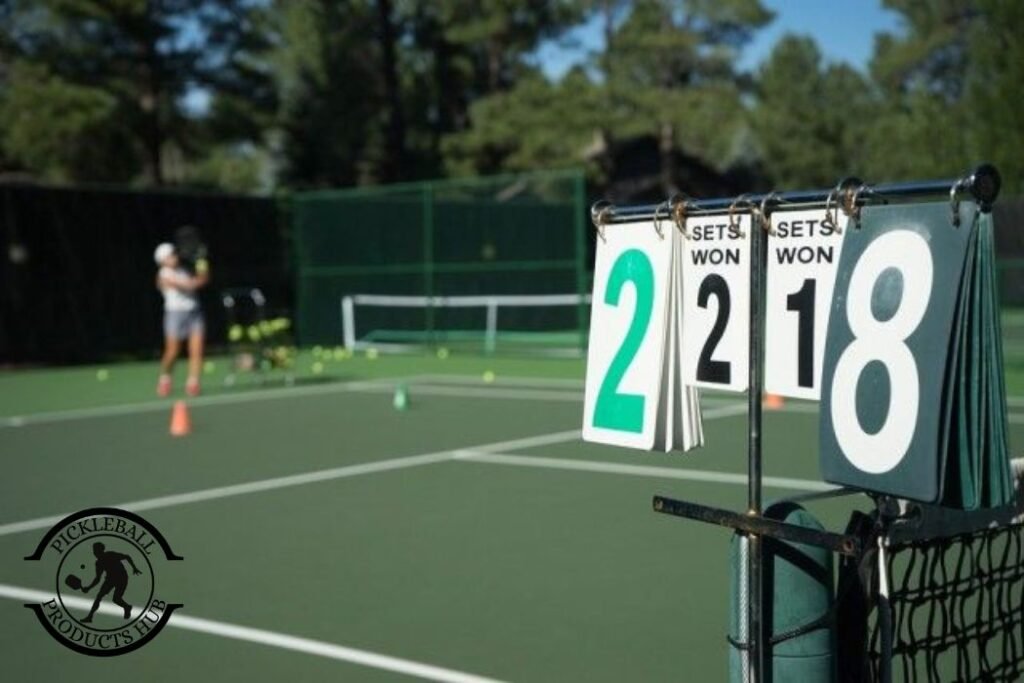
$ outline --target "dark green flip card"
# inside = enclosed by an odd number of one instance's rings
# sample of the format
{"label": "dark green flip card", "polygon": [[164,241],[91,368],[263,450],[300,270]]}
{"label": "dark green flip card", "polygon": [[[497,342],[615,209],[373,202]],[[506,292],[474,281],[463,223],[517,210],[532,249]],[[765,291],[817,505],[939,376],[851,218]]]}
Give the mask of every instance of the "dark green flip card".
{"label": "dark green flip card", "polygon": [[939,464],[940,489],[943,504],[958,507],[963,507],[964,492],[960,489],[965,475],[970,478],[971,458],[965,445],[968,441],[965,435],[967,430],[965,381],[970,325],[969,317],[975,261],[972,255],[976,252],[977,232],[971,230],[965,252],[964,269],[961,276],[953,325],[950,330],[950,347],[943,393],[943,407],[941,431],[942,437],[939,452]]}
{"label": "dark green flip card", "polygon": [[975,427],[977,434],[974,444],[977,453],[978,473],[976,488],[978,495],[978,507],[988,507],[997,497],[994,492],[993,483],[998,487],[998,482],[993,480],[993,469],[989,456],[992,450],[993,424],[990,414],[991,406],[991,359],[994,352],[990,331],[992,323],[992,301],[988,285],[988,273],[991,266],[991,257],[986,248],[987,244],[985,238],[981,236],[977,252],[978,272],[976,277],[979,293],[978,299],[980,311],[978,330],[978,345],[979,367],[974,384],[977,388],[978,406]]}
{"label": "dark green flip card", "polygon": [[[823,365],[819,455],[823,478],[832,483],[933,503],[940,498],[945,407],[943,401],[964,262],[971,230],[953,228],[948,203],[942,203],[864,207],[861,228],[849,227],[845,234],[832,306]],[[973,205],[964,204],[961,209],[971,217],[963,225],[973,225]]]}
{"label": "dark green flip card", "polygon": [[984,330],[987,336],[989,384],[987,417],[989,426],[989,436],[987,454],[991,485],[991,499],[987,501],[989,506],[999,506],[1012,503],[1014,492],[1008,438],[1005,379],[1003,356],[1000,311],[995,265],[993,224],[991,214],[981,215],[979,231],[982,239],[981,248],[987,258],[987,267],[984,272],[984,281],[988,304],[987,308],[989,320]]}
{"label": "dark green flip card", "polygon": [[[964,416],[966,423],[966,438],[962,446],[967,450],[970,465],[961,484],[964,492],[963,509],[976,510],[981,502],[983,477],[982,466],[982,445],[985,426],[982,411],[982,394],[980,385],[983,377],[982,362],[984,351],[982,344],[983,317],[984,313],[982,302],[983,289],[981,281],[984,270],[984,259],[983,250],[976,248],[970,251],[969,258],[974,265],[971,281],[968,316],[970,320],[966,362],[966,373],[959,378],[966,397]],[[974,221],[962,225],[961,229],[974,229],[975,225]]]}

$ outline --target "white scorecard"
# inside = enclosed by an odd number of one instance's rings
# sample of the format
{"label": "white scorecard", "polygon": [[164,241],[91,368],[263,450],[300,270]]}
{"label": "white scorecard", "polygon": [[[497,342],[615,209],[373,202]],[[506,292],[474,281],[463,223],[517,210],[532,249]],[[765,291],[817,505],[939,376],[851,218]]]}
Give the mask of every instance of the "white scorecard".
{"label": "white scorecard", "polygon": [[657,230],[654,223],[646,221],[606,225],[603,229],[604,239],[598,239],[596,256],[585,391],[583,438],[588,441],[645,449],[655,448],[659,406],[662,397],[669,310],[674,228],[667,222]]}
{"label": "white scorecard", "polygon": [[793,211],[777,211],[771,214],[772,230],[767,239],[767,270],[765,326],[765,390],[769,393],[798,398],[816,400],[820,398],[823,357],[837,269],[843,242],[843,227],[849,219],[840,212],[835,224],[828,221],[824,209]]}
{"label": "white scorecard", "polygon": [[749,215],[738,216],[731,224],[728,216],[691,217],[686,223],[687,235],[683,251],[682,278],[683,289],[681,362],[683,379],[688,385],[742,392],[748,388],[750,277],[750,240],[751,220]]}

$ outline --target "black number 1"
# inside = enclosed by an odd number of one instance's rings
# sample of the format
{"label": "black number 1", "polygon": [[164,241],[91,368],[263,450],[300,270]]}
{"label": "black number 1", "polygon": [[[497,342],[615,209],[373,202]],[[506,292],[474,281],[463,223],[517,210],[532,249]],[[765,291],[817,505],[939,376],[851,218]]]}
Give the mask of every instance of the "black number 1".
{"label": "black number 1", "polygon": [[808,388],[813,387],[814,373],[814,310],[816,287],[816,279],[805,279],[800,290],[787,296],[787,310],[798,312],[798,386]]}
{"label": "black number 1", "polygon": [[707,308],[709,298],[713,294],[718,302],[718,309],[715,322],[698,359],[697,370],[697,380],[722,384],[729,384],[731,379],[731,366],[730,362],[712,360],[712,356],[724,333],[729,318],[731,306],[730,295],[727,283],[722,276],[715,274],[710,274],[702,281],[698,293],[698,307]]}

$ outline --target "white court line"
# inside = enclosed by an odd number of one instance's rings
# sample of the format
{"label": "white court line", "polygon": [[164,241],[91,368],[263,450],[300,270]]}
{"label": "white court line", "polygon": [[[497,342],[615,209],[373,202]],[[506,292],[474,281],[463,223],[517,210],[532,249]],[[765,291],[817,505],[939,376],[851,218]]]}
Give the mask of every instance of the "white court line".
{"label": "white court line", "polygon": [[[321,641],[282,633],[190,616],[176,612],[170,616],[167,625],[171,627],[332,659],[443,683],[497,683],[496,679],[488,678],[432,665]],[[0,597],[34,603],[44,603],[55,598],[51,593],[0,583]],[[63,598],[64,605],[87,611],[91,607],[92,599],[69,596]],[[105,603],[100,606],[100,613],[121,616],[121,609],[112,604]]]}
{"label": "white court line", "polygon": [[[545,387],[583,390],[585,382],[581,379],[509,376],[505,375],[498,375],[494,380],[494,385],[499,386],[505,385],[510,386],[540,388]],[[446,383],[460,385],[481,385],[483,380],[477,375],[428,373],[415,376],[415,380],[431,383]]]}
{"label": "white court line", "polygon": [[[245,391],[240,393],[205,396],[187,400],[190,406],[227,405],[257,401],[353,392],[386,393],[394,391],[396,385],[403,383],[411,386],[414,394],[471,398],[567,401],[582,401],[582,394],[555,391],[490,388],[481,387],[476,389],[415,384],[416,376],[407,378],[400,377],[332,383],[306,387],[286,387]],[[19,416],[0,417],[0,428],[52,423],[83,419],[119,416],[166,410],[173,405],[175,399],[162,399],[137,403],[37,413]]]}
{"label": "white court line", "polygon": [[[537,400],[579,402],[583,401],[583,392],[534,389],[506,388],[496,387],[447,386],[436,384],[422,384],[408,383],[409,392],[413,399],[418,395],[470,398],[501,399],[508,400]],[[360,388],[361,391],[384,393],[393,392],[396,382],[385,385],[380,384],[370,387]]]}
{"label": "white court line", "polygon": [[[748,482],[748,475],[690,469],[682,469],[652,466],[644,466],[585,460],[555,458],[485,452],[472,449],[463,449],[455,455],[459,461],[499,465],[577,471],[597,473],[675,479],[703,482],[741,485],[746,486]],[[768,487],[807,491],[830,491],[838,488],[820,481],[791,478],[764,476],[761,482]]]}
{"label": "white court line", "polygon": [[[431,453],[326,469],[219,487],[117,504],[113,506],[135,512],[187,504],[344,478],[453,460],[460,451],[484,452],[518,450],[581,439],[581,431],[575,429],[464,448],[458,448]],[[0,525],[0,537],[53,526],[69,513],[65,513]],[[705,420],[742,414],[746,411],[745,405],[731,405],[712,409],[705,412]]]}
{"label": "white court line", "polygon": [[[276,388],[247,390],[242,392],[199,397],[186,399],[190,406],[198,406],[238,404],[256,401],[370,390],[375,389],[379,382],[390,381],[393,389],[394,383],[409,381],[401,377],[388,380],[369,380],[329,383],[311,386],[281,387]],[[72,420],[126,415],[156,411],[167,410],[175,403],[176,399],[162,399],[136,403],[57,411],[52,411],[0,418],[0,427],[18,427],[32,424],[51,423]]]}
{"label": "white court line", "polygon": [[[290,487],[394,470],[452,460],[459,449],[451,449],[438,452],[326,469],[230,485],[118,504],[113,506],[135,512],[187,504]],[[550,444],[578,439],[581,435],[578,429],[518,439],[492,443],[474,447],[474,451],[509,450]],[[4,536],[49,527],[57,523],[70,513],[66,513],[0,525],[0,536]]]}
{"label": "white court line", "polygon": [[[521,400],[582,401],[584,396],[580,391],[532,389],[528,387],[577,388],[581,386],[578,380],[550,378],[526,378],[516,377],[498,378],[493,385],[479,386],[482,380],[466,375],[423,374],[419,375],[324,383],[319,385],[247,390],[243,392],[199,397],[189,400],[190,405],[196,406],[240,404],[257,401],[353,392],[386,393],[393,391],[396,384],[405,383],[422,395],[435,396]],[[0,429],[102,417],[119,416],[166,410],[172,406],[176,399],[161,399],[136,403],[46,412],[0,417]],[[812,413],[818,410],[816,403],[790,403],[783,408],[782,412]],[[723,395],[702,396],[702,404],[713,406],[732,403],[733,399]],[[1024,397],[1009,396],[1007,405],[1024,407]],[[1016,415],[1010,414],[1007,421],[1012,424],[1024,424],[1024,414]],[[452,383],[454,387],[429,382]]]}

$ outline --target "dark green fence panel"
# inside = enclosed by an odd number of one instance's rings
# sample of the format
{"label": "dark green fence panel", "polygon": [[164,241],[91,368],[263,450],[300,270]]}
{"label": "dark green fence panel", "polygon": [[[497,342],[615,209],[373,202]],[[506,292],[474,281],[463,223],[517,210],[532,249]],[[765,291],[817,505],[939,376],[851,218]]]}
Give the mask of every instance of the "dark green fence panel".
{"label": "dark green fence panel", "polygon": [[160,241],[171,241],[178,226],[190,224],[199,228],[209,248],[213,281],[203,294],[209,336],[214,345],[224,338],[223,311],[217,292],[226,287],[257,286],[263,289],[272,310],[288,310],[292,298],[289,256],[278,205],[274,199],[220,194],[45,187],[25,184],[0,184],[0,237],[4,249],[0,263],[0,363],[79,362],[122,357],[151,357],[161,344],[162,301],[154,285],[153,249]]}
{"label": "dark green fence panel", "polygon": [[[291,208],[295,233],[297,288],[296,314],[299,338],[303,344],[335,344],[341,342],[340,301],[344,295],[371,294],[446,296],[490,294],[561,294],[585,291],[588,286],[586,216],[583,173],[579,170],[401,184],[383,187],[305,193],[294,196]],[[482,311],[427,311],[412,309],[376,313],[389,316],[389,324],[427,332],[434,326],[476,326]],[[523,311],[509,310],[507,322],[512,326],[581,330],[585,323],[583,310]]]}

